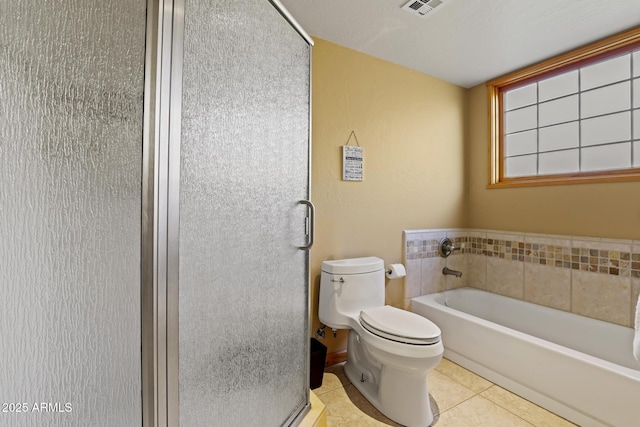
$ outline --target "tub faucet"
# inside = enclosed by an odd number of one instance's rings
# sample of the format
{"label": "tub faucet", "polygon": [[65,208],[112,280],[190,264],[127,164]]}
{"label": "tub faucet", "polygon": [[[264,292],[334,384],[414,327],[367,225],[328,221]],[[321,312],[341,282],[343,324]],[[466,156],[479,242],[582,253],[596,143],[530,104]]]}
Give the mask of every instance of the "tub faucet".
{"label": "tub faucet", "polygon": [[442,271],[443,274],[446,275],[452,275],[458,278],[461,278],[462,274],[462,272],[444,267]]}

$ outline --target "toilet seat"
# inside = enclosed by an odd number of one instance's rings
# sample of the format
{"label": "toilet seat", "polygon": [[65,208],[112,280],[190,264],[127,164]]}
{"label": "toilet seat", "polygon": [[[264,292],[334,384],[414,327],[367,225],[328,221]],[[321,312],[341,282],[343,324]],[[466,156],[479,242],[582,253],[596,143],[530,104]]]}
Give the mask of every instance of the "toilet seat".
{"label": "toilet seat", "polygon": [[441,342],[441,332],[437,325],[425,318],[417,314],[389,306],[382,306],[361,311],[359,320],[361,325],[368,331],[375,335],[389,340],[412,345],[432,345]]}

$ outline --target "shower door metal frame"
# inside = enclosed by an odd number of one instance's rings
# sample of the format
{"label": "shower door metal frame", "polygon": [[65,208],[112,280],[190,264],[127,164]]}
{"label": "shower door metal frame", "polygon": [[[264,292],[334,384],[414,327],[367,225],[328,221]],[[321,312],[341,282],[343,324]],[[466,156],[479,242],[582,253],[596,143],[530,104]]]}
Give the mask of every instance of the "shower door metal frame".
{"label": "shower door metal frame", "polygon": [[171,157],[179,159],[182,75],[182,56],[184,0],[147,0],[146,54],[145,63],[145,106],[143,140],[142,238],[142,278],[141,282],[142,304],[142,375],[143,427],[161,427],[178,424],[169,421],[177,416],[177,406],[171,407],[171,390],[177,390],[177,373],[168,368],[172,363],[177,365],[177,349],[168,347],[169,337],[177,336],[177,324],[172,325],[168,320],[169,311],[177,309],[177,298],[172,302],[171,296],[173,291],[177,296],[178,278],[178,188],[179,182],[171,180],[179,175],[179,162],[170,162]]}
{"label": "shower door metal frame", "polygon": [[[179,342],[178,338],[179,314],[179,199],[183,53],[185,0],[147,0],[143,150],[142,205],[141,286],[142,312],[141,316],[142,338],[141,348],[142,378],[142,418],[144,427],[179,426]],[[309,50],[314,45],[311,38],[278,0],[268,0],[273,6],[309,45]],[[311,55],[309,55],[309,115],[307,199],[311,197]],[[286,425],[297,425],[310,409],[308,375],[306,403],[286,421]],[[311,303],[309,298],[307,309],[307,330],[311,328]],[[307,287],[310,283],[309,252],[306,253]],[[310,368],[310,357],[307,344],[306,365],[308,373]]]}
{"label": "shower door metal frame", "polygon": [[158,72],[155,66],[157,59],[158,19],[158,4],[156,0],[147,0],[145,56],[143,136],[141,212],[141,340],[142,421],[144,427],[158,426],[156,416],[158,383],[157,370],[157,324],[156,285],[154,268],[157,264],[155,248],[156,237],[155,232],[155,180],[156,126],[156,109]]}

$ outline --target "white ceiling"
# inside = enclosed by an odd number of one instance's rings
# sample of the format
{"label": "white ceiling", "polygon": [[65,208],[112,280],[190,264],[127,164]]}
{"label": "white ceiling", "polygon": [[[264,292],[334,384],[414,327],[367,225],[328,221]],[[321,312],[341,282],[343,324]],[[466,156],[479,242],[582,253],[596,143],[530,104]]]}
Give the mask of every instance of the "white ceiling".
{"label": "white ceiling", "polygon": [[467,88],[539,61],[640,24],[640,0],[447,0],[425,19],[400,10],[407,0],[280,0],[307,32],[314,36],[425,73]]}

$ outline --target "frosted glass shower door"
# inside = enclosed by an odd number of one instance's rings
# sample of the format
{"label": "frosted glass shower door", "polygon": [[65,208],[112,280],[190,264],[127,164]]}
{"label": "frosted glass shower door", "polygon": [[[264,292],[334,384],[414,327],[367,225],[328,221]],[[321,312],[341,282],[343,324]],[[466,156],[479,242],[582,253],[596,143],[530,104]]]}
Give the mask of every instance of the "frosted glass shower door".
{"label": "frosted glass shower door", "polygon": [[142,144],[146,2],[139,0],[111,0],[107,2],[17,0],[0,2],[0,372],[0,426],[84,427],[89,426],[140,426],[142,422],[141,375],[140,281]]}
{"label": "frosted glass shower door", "polygon": [[187,0],[185,4],[182,124],[180,152],[179,239],[179,417],[181,426],[280,426],[288,423],[308,402],[308,252],[297,248],[305,243],[306,207],[298,202],[309,197],[309,157],[310,45],[268,0],[209,1]]}

